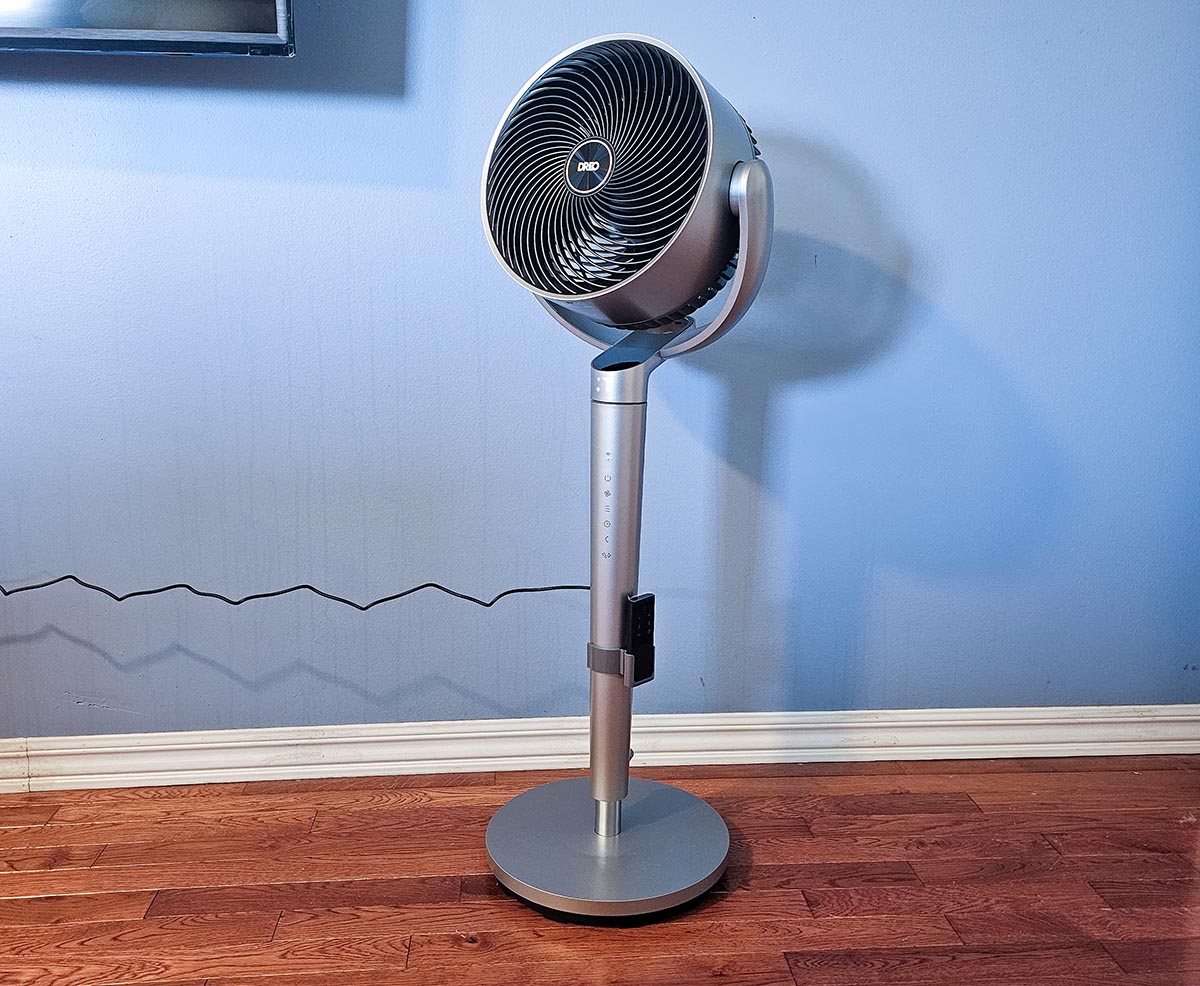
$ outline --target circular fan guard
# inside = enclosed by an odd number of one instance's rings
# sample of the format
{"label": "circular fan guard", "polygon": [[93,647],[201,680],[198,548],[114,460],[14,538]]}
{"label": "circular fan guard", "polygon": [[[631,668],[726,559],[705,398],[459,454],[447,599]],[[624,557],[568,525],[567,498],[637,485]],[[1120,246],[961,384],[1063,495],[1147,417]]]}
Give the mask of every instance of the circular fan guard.
{"label": "circular fan guard", "polygon": [[[660,47],[636,40],[609,40],[580,49],[554,64],[528,88],[507,117],[495,143],[486,179],[486,213],[495,247],[510,270],[536,292],[562,298],[580,298],[615,288],[651,265],[671,242],[687,220],[704,182],[709,152],[708,112],[701,90],[686,67]],[[566,177],[573,152],[595,138],[612,149],[602,187],[582,195]]]}

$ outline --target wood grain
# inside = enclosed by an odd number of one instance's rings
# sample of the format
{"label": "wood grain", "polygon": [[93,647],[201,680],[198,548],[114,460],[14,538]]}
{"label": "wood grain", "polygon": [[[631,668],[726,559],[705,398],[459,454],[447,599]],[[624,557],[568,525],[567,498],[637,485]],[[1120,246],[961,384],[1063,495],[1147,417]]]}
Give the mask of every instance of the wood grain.
{"label": "wood grain", "polygon": [[831,836],[806,836],[739,839],[737,833],[731,830],[734,847],[731,864],[741,863],[759,865],[791,863],[802,860],[814,863],[940,860],[972,860],[988,857],[1055,857],[1055,851],[1041,835],[1032,833],[1003,838],[962,838],[955,836],[924,837],[920,836],[858,836],[842,838]]}
{"label": "wood grain", "polygon": [[961,939],[967,944],[983,944],[1096,941],[1111,942],[1200,938],[1200,907],[1110,908],[1080,907],[1045,909],[1034,907],[1019,908],[1007,913],[948,914],[948,919]]}
{"label": "wood grain", "polygon": [[[585,962],[550,961],[526,966],[515,972],[512,966],[486,964],[456,967],[453,978],[444,978],[440,971],[409,969],[401,973],[389,973],[385,971],[340,973],[332,986],[445,986],[455,983],[469,983],[475,986],[598,986],[693,986],[708,982],[725,986],[796,986],[783,954],[775,951],[732,955],[654,956],[626,957],[618,954],[594,957]],[[307,975],[244,978],[217,977],[208,980],[207,986],[331,986],[329,978]]]}
{"label": "wood grain", "polygon": [[126,818],[119,821],[106,820],[103,809],[90,808],[96,818],[92,822],[54,823],[41,826],[0,829],[0,850],[79,845],[95,845],[145,842],[150,840],[187,842],[192,840],[243,837],[253,834],[264,836],[308,833],[317,812],[311,810],[267,812],[253,812],[200,819],[176,816],[143,820]]}
{"label": "wood grain", "polygon": [[392,879],[422,876],[453,876],[457,874],[481,874],[489,871],[483,848],[433,856],[422,853],[404,856],[386,851],[386,847],[376,847],[376,854],[317,861],[287,857],[237,858],[215,861],[201,859],[160,866],[135,864],[119,866],[94,866],[86,870],[60,870],[41,872],[0,873],[0,897],[20,897],[223,886],[230,887],[248,884],[321,882],[367,878]]}
{"label": "wood grain", "polygon": [[1164,755],[1055,757],[953,760],[955,759],[896,762],[904,773],[942,774],[947,773],[1009,773],[1017,771],[1026,773],[1067,772],[1141,772],[1155,770],[1200,770],[1200,755]]}
{"label": "wood grain", "polygon": [[103,986],[122,984],[261,975],[268,970],[282,974],[322,974],[329,980],[347,970],[403,971],[409,947],[407,939],[376,939],[357,937],[349,939],[326,939],[295,942],[225,945],[201,951],[187,947],[147,946],[133,954],[66,955],[15,961],[6,955],[4,986]]}
{"label": "wood grain", "polygon": [[379,790],[397,790],[413,788],[452,787],[482,787],[493,786],[496,782],[496,773],[453,773],[414,775],[393,775],[247,782],[243,787],[243,793],[257,796],[276,793],[299,794],[313,792]]}
{"label": "wood grain", "polygon": [[55,846],[39,848],[0,850],[0,872],[9,872],[89,867],[97,859],[104,847],[100,845],[78,845],[74,846]]}
{"label": "wood grain", "polygon": [[750,890],[772,891],[779,890],[799,890],[836,887],[921,886],[922,882],[909,862],[904,861],[870,862],[796,863],[733,868],[727,871],[722,884],[715,889],[719,892],[740,888]]}
{"label": "wood grain", "polygon": [[1093,879],[1091,885],[1108,906],[1115,908],[1146,908],[1200,906],[1200,875],[1181,879],[1121,880]]}
{"label": "wood grain", "polygon": [[1162,827],[1153,829],[1131,825],[1128,829],[1113,828],[1106,831],[1058,832],[1044,833],[1047,839],[1057,852],[1064,856],[1126,856],[1144,854],[1178,854],[1186,856],[1195,861],[1198,852],[1197,835],[1191,831]]}
{"label": "wood grain", "polygon": [[391,863],[408,861],[413,869],[408,875],[451,875],[462,872],[463,857],[474,857],[481,853],[486,826],[465,825],[459,836],[411,830],[400,838],[374,838],[368,832],[355,836],[342,836],[334,833],[256,838],[225,838],[109,845],[102,852],[95,865],[96,869],[134,865],[185,865],[200,857],[215,865],[243,860],[284,859],[291,863],[336,864],[353,856],[364,860],[381,856]]}
{"label": "wood grain", "polygon": [[29,805],[12,805],[0,808],[0,828],[37,825],[44,824],[55,814],[58,808],[52,805],[44,805],[33,804]]}
{"label": "wood grain", "polygon": [[789,818],[829,817],[834,820],[854,816],[909,816],[947,815],[955,818],[963,814],[980,815],[980,809],[969,796],[952,793],[901,793],[887,795],[794,795],[783,797],[756,796],[752,797],[716,796],[708,800],[727,817],[766,817]]}
{"label": "wood grain", "polygon": [[875,950],[869,949],[846,953],[789,952],[787,956],[796,982],[805,986],[886,986],[970,983],[975,986],[982,982],[1011,984],[1021,982],[1043,986],[1105,986],[1121,982],[1122,970],[1101,946],[1092,944],[1068,946],[1019,945],[979,947],[959,944],[946,947]]}
{"label": "wood grain", "polygon": [[147,952],[180,949],[193,953],[224,950],[227,946],[270,941],[277,922],[275,914],[256,915],[191,915],[178,917],[33,926],[6,929],[4,944],[5,964],[16,967],[43,962],[47,956],[69,958],[91,955],[139,955]]}
{"label": "wood grain", "polygon": [[[358,933],[372,936],[496,932],[518,930],[537,934],[547,930],[547,917],[512,898],[488,900],[477,899],[448,903],[308,909],[283,912],[276,933],[276,939],[343,937]],[[674,935],[688,928],[705,929],[717,924],[727,927],[786,927],[812,919],[802,891],[745,892],[741,891],[727,895],[709,897],[693,906],[663,918],[655,926]],[[610,933],[627,929],[603,929]]]}
{"label": "wood grain", "polygon": [[1122,969],[1128,973],[1151,974],[1160,974],[1164,977],[1163,982],[1186,982],[1191,986],[1200,980],[1200,939],[1193,937],[1185,939],[1109,943],[1104,946]]}
{"label": "wood grain", "polygon": [[969,982],[973,986],[1196,986],[1200,981],[1200,757],[981,762],[642,768],[640,774],[677,783],[710,799],[731,825],[730,868],[711,895],[654,921],[591,925],[555,919],[510,897],[490,875],[482,842],[494,808],[534,784],[564,776],[550,772],[265,782],[114,791],[28,793],[0,801],[0,982],[5,986],[408,986],[456,983],[544,986],[721,983],[725,986],[870,986]]}
{"label": "wood grain", "polygon": [[158,892],[147,912],[147,916],[262,911],[277,912],[299,908],[336,908],[375,905],[391,905],[458,901],[460,878],[452,877],[403,879],[372,879],[177,889],[166,889]]}
{"label": "wood grain", "polygon": [[999,889],[993,886],[947,886],[931,888],[898,887],[806,890],[804,894],[814,915],[820,917],[919,914],[983,913],[992,914],[1021,909],[1031,904],[1059,909],[1079,909],[1104,907],[1106,902],[1085,882],[1056,881],[1027,882],[1018,888]]}
{"label": "wood grain", "polygon": [[882,815],[866,813],[853,817],[808,813],[806,817],[813,834],[865,835],[909,834],[993,837],[1025,832],[1032,833],[1049,832],[1058,834],[1077,833],[1097,835],[1140,829],[1152,831],[1166,830],[1200,840],[1200,808],[1162,808],[1119,810],[1010,811],[979,813],[966,818],[959,815],[917,813]]}
{"label": "wood grain", "polygon": [[71,896],[41,896],[21,898],[0,898],[0,927],[75,922],[132,919],[143,917],[155,894],[151,892],[103,894],[82,894]]}
{"label": "wood grain", "polygon": [[436,970],[452,979],[456,968],[483,963],[516,965],[555,960],[585,961],[607,954],[649,956],[734,953],[789,948],[835,950],[881,947],[907,947],[954,943],[960,941],[944,918],[929,915],[879,918],[797,919],[780,921],[718,920],[687,922],[679,932],[670,924],[652,924],[634,927],[590,928],[583,934],[578,927],[551,924],[534,932],[507,930],[492,932],[413,935],[409,968]]}
{"label": "wood grain", "polygon": [[1055,876],[1066,879],[1107,880],[1137,880],[1200,877],[1199,873],[1186,858],[1176,854],[1141,854],[1111,857],[1063,857],[1056,854],[1031,858],[984,858],[973,860],[929,860],[915,861],[910,864],[918,878],[927,886],[950,884],[981,884],[1002,885]]}

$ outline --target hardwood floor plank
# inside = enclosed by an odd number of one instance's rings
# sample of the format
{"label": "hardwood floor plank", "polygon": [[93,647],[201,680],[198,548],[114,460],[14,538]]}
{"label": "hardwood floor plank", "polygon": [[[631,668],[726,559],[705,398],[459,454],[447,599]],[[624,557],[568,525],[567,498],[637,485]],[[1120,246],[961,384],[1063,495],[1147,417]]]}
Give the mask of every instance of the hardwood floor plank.
{"label": "hardwood floor plank", "polygon": [[497,775],[493,772],[477,773],[452,773],[409,775],[389,775],[266,781],[252,781],[245,784],[243,793],[253,796],[265,794],[304,794],[312,792],[377,790],[398,790],[415,788],[476,787],[494,786]]}
{"label": "hardwood floor plank", "polygon": [[102,986],[206,986],[208,980],[204,979],[196,979],[180,980],[174,979],[169,981],[163,980],[141,980],[136,983],[106,983]]}
{"label": "hardwood floor plank", "polygon": [[275,912],[304,908],[336,908],[375,905],[396,905],[457,901],[459,894],[459,877],[432,877],[382,880],[374,879],[160,890],[147,912],[148,917],[169,915],[263,911]]}
{"label": "hardwood floor plank", "polygon": [[30,804],[28,805],[12,805],[0,808],[0,830],[12,827],[20,827],[41,825],[48,821],[59,810],[59,806],[49,805]]}
{"label": "hardwood floor plank", "polygon": [[815,917],[837,917],[883,915],[970,913],[1000,914],[1034,905],[1062,910],[1105,907],[1104,902],[1085,881],[1067,882],[1055,879],[1038,883],[1030,881],[1015,888],[1002,890],[992,886],[947,886],[932,888],[893,887],[883,888],[818,889],[803,891]]}
{"label": "hardwood floor plank", "polygon": [[653,767],[631,767],[631,775],[647,779],[669,782],[685,779],[754,777],[793,777],[887,775],[901,774],[905,772],[904,763],[887,761],[859,762],[766,763],[760,764],[657,766]]}
{"label": "hardwood floor plank", "polygon": [[974,815],[924,814],[865,815],[854,817],[811,813],[806,816],[813,834],[853,835],[916,834],[990,837],[1016,833],[1090,833],[1103,835],[1107,832],[1140,829],[1156,830],[1166,828],[1200,839],[1200,808],[1167,808],[1120,811],[1086,810],[985,812]]}
{"label": "hardwood floor plank", "polygon": [[95,820],[85,823],[51,823],[43,826],[0,829],[0,850],[62,846],[135,843],[150,841],[183,841],[229,837],[244,837],[250,834],[267,835],[307,834],[317,812],[310,810],[250,813],[199,820],[185,817],[153,819],[146,821],[127,818],[120,821],[105,821],[103,809],[90,808]]}
{"label": "hardwood floor plank", "polygon": [[154,897],[154,892],[141,892],[64,896],[39,896],[16,899],[0,899],[0,927],[114,920],[127,920],[140,919],[146,912]]}
{"label": "hardwood floor plank", "polygon": [[151,798],[142,809],[132,799],[121,802],[111,811],[99,804],[73,802],[59,807],[70,809],[70,816],[81,823],[123,820],[141,822],[186,818],[200,822],[217,814],[232,817],[249,813],[337,810],[355,811],[415,809],[419,808],[488,807],[497,808],[525,789],[506,785],[468,786],[434,788],[316,790],[302,793],[222,794],[206,798],[195,796]]}
{"label": "hardwood floor plank", "polygon": [[694,986],[706,982],[720,983],[724,986],[794,986],[794,981],[781,951],[732,955],[650,956],[625,957],[619,954],[595,957],[585,962],[551,961],[522,968],[516,973],[511,965],[479,965],[455,967],[453,979],[446,979],[440,971],[409,969],[402,973],[359,972],[339,973],[335,979],[309,976],[273,976],[246,978],[212,978],[206,986],[331,986],[446,986],[453,983],[469,983],[473,986],[570,986]]}
{"label": "hardwood floor plank", "polygon": [[[336,863],[349,857],[369,858],[382,856],[410,860],[416,865],[431,865],[440,870],[446,869],[446,864],[432,858],[440,854],[447,859],[483,852],[485,825],[467,827],[455,835],[438,832],[428,833],[418,828],[389,835],[386,829],[378,835],[366,831],[356,836],[344,836],[336,832],[244,838],[195,839],[187,841],[153,842],[108,845],[95,864],[96,869],[134,865],[162,865],[185,864],[196,858],[215,863],[243,860],[286,859],[294,863],[301,861]],[[451,871],[411,875],[455,875]]]}
{"label": "hardwood floor plank", "polygon": [[[1143,773],[1090,771],[1031,773],[935,773],[925,775],[751,778],[680,780],[678,785],[702,797],[753,797],[919,793],[967,794],[983,809],[1003,810],[1010,805],[1020,806],[1015,810],[1058,810],[1081,801],[1099,810],[1112,809],[1117,805],[1140,808],[1174,807],[1200,804],[1200,771],[1157,770]],[[1030,801],[1039,807],[1025,807]]]}
{"label": "hardwood floor plank", "polygon": [[994,982],[1010,984],[1022,976],[1025,982],[1042,986],[1100,986],[1120,982],[1122,971],[1101,946],[1088,944],[1068,946],[1025,945],[980,947],[961,945],[942,947],[898,949],[869,949],[845,952],[787,951],[787,958],[797,983],[806,986],[931,986],[937,984]]}
{"label": "hardwood floor plank", "polygon": [[[525,790],[543,784],[574,777],[586,777],[588,773],[586,768],[573,768],[569,769],[543,769],[504,771],[495,773],[495,786],[515,790]],[[631,767],[631,773],[635,769]]]}
{"label": "hardwood floor plank", "polygon": [[[512,898],[502,899],[478,899],[449,903],[305,909],[283,912],[276,933],[276,940],[340,937],[362,934],[370,936],[524,931],[535,936],[555,926],[554,920]],[[798,891],[739,892],[707,896],[694,905],[657,920],[654,925],[666,936],[718,924],[733,931],[742,927],[787,926],[812,919],[802,892]]]}
{"label": "hardwood floor plank", "polygon": [[71,789],[0,793],[0,806],[43,805],[71,805],[134,801],[139,802],[158,799],[172,800],[192,797],[207,798],[241,793],[246,782],[232,782],[165,786],[88,789]]}
{"label": "hardwood floor plank", "polygon": [[1186,981],[1193,986],[1200,978],[1200,935],[1186,939],[1105,943],[1105,948],[1124,971],[1133,974],[1160,974],[1166,976],[1179,976],[1185,973],[1192,977]]}
{"label": "hardwood floor plank", "polygon": [[231,945],[243,945],[269,942],[279,917],[275,914],[241,914],[235,915],[190,915],[165,918],[44,925],[4,929],[3,962],[13,968],[39,964],[51,959],[70,961],[94,955],[111,956],[154,954],[185,950],[193,954],[219,952]]}
{"label": "hardwood floor plank", "polygon": [[106,983],[102,986],[206,986],[207,980],[203,979],[192,979],[182,980],[174,979],[169,981],[163,980],[141,980],[136,983]]}
{"label": "hardwood floor plank", "polygon": [[1197,835],[1193,832],[1170,828],[1155,828],[1135,827],[1127,830],[1070,832],[1045,832],[1045,838],[1062,856],[1126,856],[1138,854],[1179,854],[1194,861],[1198,853]]}
{"label": "hardwood floor plank", "polygon": [[[1065,792],[1059,795],[1052,791],[1036,794],[1024,793],[1016,796],[998,795],[987,793],[971,794],[982,811],[991,813],[1012,812],[1103,811],[1147,811],[1163,809],[1190,811],[1200,802],[1200,795],[1194,790],[1143,792],[1133,790],[1124,795],[1115,789],[1107,791],[1083,792]],[[1192,776],[1200,772],[1184,771],[1175,772],[1159,771],[1153,776]]]}
{"label": "hardwood floor plank", "polygon": [[82,792],[68,791],[36,791],[0,792],[0,807],[21,807],[35,805],[47,806],[51,805],[56,806],[68,803],[74,803],[82,800]]}
{"label": "hardwood floor plank", "polygon": [[1110,941],[1137,941],[1200,938],[1200,906],[1193,907],[1098,909],[1072,908],[1048,910],[1032,907],[1005,913],[947,914],[948,920],[965,943],[981,945],[1015,943],[1074,943],[1083,940]]}
{"label": "hardwood floor plank", "polygon": [[1093,879],[1090,884],[1109,906],[1115,908],[1155,908],[1200,907],[1200,875],[1179,879],[1121,880]]}
{"label": "hardwood floor plank", "polygon": [[5,850],[0,850],[0,873],[13,872],[88,867],[97,859],[103,849],[104,845],[77,845]]}
{"label": "hardwood floor plank", "polygon": [[730,866],[802,863],[863,862],[974,859],[993,857],[1054,857],[1056,851],[1040,835],[1016,835],[1010,838],[961,838],[950,836],[927,838],[919,836],[853,836],[845,838],[822,836],[741,840],[733,830]]}
{"label": "hardwood floor plank", "polygon": [[268,818],[281,813],[293,816],[308,814],[310,822],[317,809],[306,804],[284,809],[264,809],[254,797],[222,795],[211,798],[192,797],[131,800],[105,804],[87,803],[58,806],[53,822],[57,825],[67,824],[99,826],[122,822],[150,825],[164,822],[206,824],[227,824],[245,820],[248,825],[257,818]]}
{"label": "hardwood floor plank", "polygon": [[411,980],[405,971],[357,970],[341,970],[334,973],[306,973],[275,975],[258,975],[209,978],[204,986],[411,986]]}
{"label": "hardwood floor plank", "polygon": [[962,815],[980,815],[980,809],[967,795],[955,793],[900,793],[889,795],[811,795],[737,797],[721,796],[708,799],[710,804],[727,817],[829,818],[832,822],[849,817],[868,816],[944,816],[948,824]]}
{"label": "hardwood floor plank", "polygon": [[718,891],[723,892],[737,889],[771,891],[778,890],[798,890],[841,887],[922,886],[922,882],[908,861],[885,861],[872,863],[857,862],[801,863],[757,866],[728,870]]}
{"label": "hardwood floor plank", "polygon": [[[420,903],[404,905],[369,905],[320,908],[303,907],[283,912],[275,934],[278,940],[298,940],[345,937],[357,934],[372,936],[407,936],[417,933],[475,933],[503,931],[520,931],[537,934],[553,923],[553,919],[510,897],[439,903]],[[808,917],[807,906],[801,901],[802,917]]]}
{"label": "hardwood floor plank", "polygon": [[951,884],[1003,885],[1052,876],[1060,876],[1067,879],[1134,880],[1200,876],[1189,860],[1179,855],[1166,853],[1103,857],[1063,857],[1056,854],[1033,858],[982,858],[974,860],[930,860],[914,861],[910,865],[923,883],[930,886]]}
{"label": "hardwood floor plank", "polygon": [[465,806],[415,809],[379,809],[363,811],[319,810],[312,828],[313,835],[344,838],[363,837],[380,841],[401,841],[415,838],[428,839],[443,839],[453,845],[480,839],[496,809],[490,806]]}
{"label": "hardwood floor plank", "polygon": [[211,799],[215,797],[242,794],[247,786],[245,781],[198,784],[94,789],[72,792],[54,792],[60,794],[77,794],[69,803],[124,802],[142,802],[164,799],[195,798]]}
{"label": "hardwood floor plank", "polygon": [[380,879],[490,873],[484,850],[481,846],[471,851],[452,851],[440,854],[421,852],[408,855],[395,853],[316,860],[281,857],[268,859],[238,858],[219,860],[193,860],[170,865],[94,866],[85,870],[62,870],[0,874],[0,898],[82,894],[272,883],[302,883],[371,878]]}
{"label": "hardwood floor plank", "polygon": [[1173,770],[1200,769],[1200,756],[1167,754],[1161,755],[1105,756],[1087,757],[1054,757],[910,761],[901,763],[905,773],[916,774],[961,773],[1064,772],[1137,772],[1155,770]]}
{"label": "hardwood floor plank", "polygon": [[380,974],[401,972],[408,956],[408,940],[355,938],[351,939],[329,939],[276,943],[227,945],[208,953],[177,949],[158,952],[148,948],[135,955],[97,955],[78,958],[24,963],[5,969],[4,986],[96,986],[114,984],[173,983],[180,980],[262,976],[269,972],[285,975],[302,973],[314,976],[325,975],[325,982],[338,984],[346,971],[377,970]]}
{"label": "hardwood floor plank", "polygon": [[462,966],[509,964],[525,968],[528,964],[559,960],[585,962],[604,955],[651,956],[731,953],[780,949],[831,950],[882,947],[896,948],[955,943],[959,940],[944,918],[931,916],[813,919],[773,922],[736,921],[725,923],[715,920],[688,924],[683,935],[669,925],[653,924],[635,927],[598,927],[581,934],[578,927],[552,924],[536,934],[520,931],[413,935],[409,968],[444,974],[447,982],[455,980]]}

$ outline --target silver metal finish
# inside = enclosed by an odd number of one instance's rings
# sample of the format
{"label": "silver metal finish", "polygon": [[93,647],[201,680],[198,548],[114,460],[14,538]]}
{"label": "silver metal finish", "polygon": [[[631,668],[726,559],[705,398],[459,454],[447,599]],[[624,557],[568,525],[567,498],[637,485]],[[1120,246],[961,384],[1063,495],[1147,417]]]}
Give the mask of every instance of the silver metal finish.
{"label": "silver metal finish", "polygon": [[610,838],[619,835],[622,827],[622,801],[595,801],[595,820],[594,829],[596,834],[605,838]]}
{"label": "silver metal finish", "polygon": [[[584,915],[633,915],[669,908],[706,891],[723,872],[729,841],[725,824],[710,806],[682,790],[629,778],[634,663],[623,650],[627,601],[638,589],[648,377],[664,360],[709,345],[741,319],[761,285],[770,253],[773,219],[771,178],[740,115],[674,49],[650,37],[613,34],[571,47],[538,71],[507,108],[490,145],[480,195],[488,243],[506,272],[529,290],[561,325],[603,351],[591,364],[590,776],[542,786],[513,799],[494,816],[486,835],[489,858],[499,880],[510,890],[538,904]],[[689,317],[729,283],[718,313],[700,326]]]}
{"label": "silver metal finish", "polygon": [[[662,361],[660,351],[675,336],[636,331],[595,359],[592,365],[590,642],[599,648],[620,650],[626,599],[637,593],[641,524],[648,377]],[[620,801],[627,795],[632,698],[632,689],[623,676],[591,670],[590,753],[592,798],[598,802]]]}
{"label": "silver metal finish", "polygon": [[624,824],[618,837],[601,837],[594,832],[586,778],[576,778],[539,786],[511,800],[496,813],[489,825],[486,839],[489,862],[498,880],[513,893],[542,906],[569,913],[592,916],[628,916],[652,913],[685,903],[708,890],[724,873],[729,847],[728,829],[718,813],[702,800],[671,786],[634,778],[623,806]]}
{"label": "silver metal finish", "polygon": [[748,310],[763,282],[769,261],[773,236],[773,185],[768,168],[763,161],[757,159],[736,164],[731,179],[729,197],[730,209],[739,221],[738,265],[722,308],[711,321],[693,332],[685,332],[662,351],[663,360],[702,348],[713,342],[736,324]]}

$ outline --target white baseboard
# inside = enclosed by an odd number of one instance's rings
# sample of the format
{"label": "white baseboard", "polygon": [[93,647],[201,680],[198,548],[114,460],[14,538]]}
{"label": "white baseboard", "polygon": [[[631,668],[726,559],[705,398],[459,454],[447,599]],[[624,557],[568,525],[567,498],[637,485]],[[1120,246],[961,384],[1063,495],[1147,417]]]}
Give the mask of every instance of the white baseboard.
{"label": "white baseboard", "polygon": [[[580,767],[587,761],[587,719],[580,717],[545,718],[247,729],[0,740],[0,791],[147,786],[270,779]],[[637,765],[660,765],[1200,753],[1200,705],[1123,706],[960,709],[634,716],[633,741]]]}

